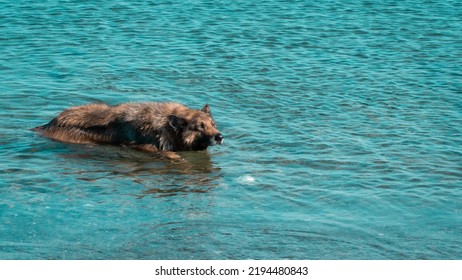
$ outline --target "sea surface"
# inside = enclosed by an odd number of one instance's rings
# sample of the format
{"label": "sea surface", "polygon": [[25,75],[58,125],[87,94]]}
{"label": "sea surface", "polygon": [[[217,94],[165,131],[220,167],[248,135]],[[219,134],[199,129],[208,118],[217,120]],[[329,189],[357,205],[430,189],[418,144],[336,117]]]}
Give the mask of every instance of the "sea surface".
{"label": "sea surface", "polygon": [[[462,2],[458,0],[409,1],[330,0],[310,1],[218,1],[210,0],[106,1],[0,0],[0,259],[462,259]],[[142,101],[175,101],[198,109],[209,103],[217,124],[225,138],[224,145],[211,147],[205,152],[181,152],[182,161],[169,160],[120,147],[64,144],[38,136],[29,129],[46,123],[69,106],[98,102],[113,104]]]}

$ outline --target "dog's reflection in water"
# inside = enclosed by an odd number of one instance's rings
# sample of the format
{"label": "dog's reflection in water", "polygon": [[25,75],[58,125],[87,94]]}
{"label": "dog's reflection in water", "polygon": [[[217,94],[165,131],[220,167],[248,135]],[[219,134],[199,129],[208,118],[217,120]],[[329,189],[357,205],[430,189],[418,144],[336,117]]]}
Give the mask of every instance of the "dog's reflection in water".
{"label": "dog's reflection in water", "polygon": [[76,172],[66,172],[67,174],[71,173],[78,174],[78,179],[84,181],[90,182],[105,178],[110,174],[113,180],[123,180],[128,179],[138,186],[142,185],[144,190],[141,193],[133,194],[141,198],[149,196],[156,197],[172,196],[181,194],[192,193],[204,193],[209,191],[218,185],[218,180],[221,175],[221,169],[213,162],[209,151],[178,152],[178,158],[167,158],[161,155],[155,153],[149,154],[137,151],[127,148],[108,146],[98,146],[67,145],[65,153],[60,154],[65,158],[79,161],[79,166],[92,166],[84,170],[80,169]]}

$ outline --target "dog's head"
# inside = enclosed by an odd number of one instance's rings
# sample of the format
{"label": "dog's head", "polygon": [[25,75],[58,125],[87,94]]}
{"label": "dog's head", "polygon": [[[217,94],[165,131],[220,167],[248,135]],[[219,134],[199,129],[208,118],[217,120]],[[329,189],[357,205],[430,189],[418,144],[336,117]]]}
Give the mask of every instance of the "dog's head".
{"label": "dog's head", "polygon": [[193,110],[189,109],[181,112],[176,115],[172,115],[168,116],[168,122],[170,126],[176,134],[181,137],[181,144],[183,148],[182,150],[205,150],[209,146],[223,143],[224,139],[223,135],[218,130],[212,117],[210,106],[207,104],[200,110]]}

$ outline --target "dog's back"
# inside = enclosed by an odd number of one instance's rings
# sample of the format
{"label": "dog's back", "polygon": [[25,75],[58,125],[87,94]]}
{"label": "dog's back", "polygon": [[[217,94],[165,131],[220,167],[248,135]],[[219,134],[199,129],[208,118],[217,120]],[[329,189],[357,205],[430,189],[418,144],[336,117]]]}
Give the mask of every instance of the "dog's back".
{"label": "dog's back", "polygon": [[105,104],[91,104],[87,105],[72,107],[66,110],[61,113],[47,124],[42,126],[36,127],[34,130],[39,132],[42,135],[59,141],[71,143],[76,143],[80,144],[114,142],[116,135],[110,131],[116,126],[121,126],[117,124],[117,111],[115,107],[111,107]]}

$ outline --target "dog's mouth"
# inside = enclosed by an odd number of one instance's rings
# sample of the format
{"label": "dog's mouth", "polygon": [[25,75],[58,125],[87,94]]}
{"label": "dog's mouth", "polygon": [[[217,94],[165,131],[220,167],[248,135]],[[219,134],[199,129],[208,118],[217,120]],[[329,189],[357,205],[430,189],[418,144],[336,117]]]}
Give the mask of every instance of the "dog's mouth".
{"label": "dog's mouth", "polygon": [[212,140],[210,146],[221,145],[222,145],[224,141],[222,140],[220,141]]}

